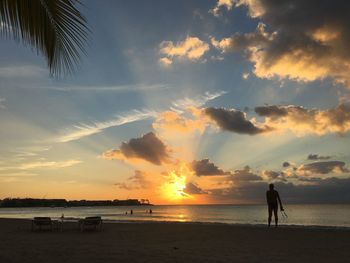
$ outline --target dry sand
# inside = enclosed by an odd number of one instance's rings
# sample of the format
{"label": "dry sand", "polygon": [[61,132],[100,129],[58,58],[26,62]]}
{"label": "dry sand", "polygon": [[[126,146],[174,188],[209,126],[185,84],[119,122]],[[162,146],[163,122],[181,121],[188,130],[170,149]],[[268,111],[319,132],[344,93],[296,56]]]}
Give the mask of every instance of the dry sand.
{"label": "dry sand", "polygon": [[350,231],[345,229],[306,228],[296,227],[289,227],[273,228],[216,224],[176,223],[114,223],[104,224],[101,232],[91,231],[79,232],[76,223],[65,223],[63,232],[52,231],[30,232],[30,220],[0,219],[0,263],[18,262],[25,263],[58,262],[62,263],[119,262],[311,262],[350,262]]}

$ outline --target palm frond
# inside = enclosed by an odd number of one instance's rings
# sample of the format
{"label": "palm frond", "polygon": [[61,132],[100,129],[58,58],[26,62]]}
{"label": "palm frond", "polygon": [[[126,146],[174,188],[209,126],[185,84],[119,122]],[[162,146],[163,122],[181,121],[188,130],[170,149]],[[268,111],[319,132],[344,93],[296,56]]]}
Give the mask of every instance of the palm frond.
{"label": "palm frond", "polygon": [[14,39],[30,45],[38,52],[42,53],[46,57],[50,73],[54,76],[59,76],[75,72],[76,68],[80,64],[81,54],[85,54],[85,46],[87,41],[89,30],[86,20],[77,9],[75,5],[80,4],[79,0],[0,0],[0,36]]}

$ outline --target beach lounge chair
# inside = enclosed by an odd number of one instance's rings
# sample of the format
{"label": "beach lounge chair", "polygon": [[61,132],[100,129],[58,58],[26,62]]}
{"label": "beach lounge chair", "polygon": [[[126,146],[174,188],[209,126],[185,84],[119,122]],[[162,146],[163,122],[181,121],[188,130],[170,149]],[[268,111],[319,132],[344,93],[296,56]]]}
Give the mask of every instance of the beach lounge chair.
{"label": "beach lounge chair", "polygon": [[42,230],[42,228],[44,228],[48,229],[52,231],[53,229],[53,222],[50,217],[34,217],[32,221],[31,228],[32,232],[33,231],[36,229]]}
{"label": "beach lounge chair", "polygon": [[102,228],[102,221],[101,217],[97,217],[98,216],[94,217],[86,217],[85,219],[81,219],[78,221],[80,232],[84,231],[84,229],[88,228],[96,230],[96,229],[101,230]]}

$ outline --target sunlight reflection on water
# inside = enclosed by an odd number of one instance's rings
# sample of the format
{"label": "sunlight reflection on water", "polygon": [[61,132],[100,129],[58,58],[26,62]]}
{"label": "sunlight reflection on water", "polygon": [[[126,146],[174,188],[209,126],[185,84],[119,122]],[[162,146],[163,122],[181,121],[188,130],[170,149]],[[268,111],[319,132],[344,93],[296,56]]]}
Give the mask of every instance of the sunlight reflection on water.
{"label": "sunlight reflection on water", "polygon": [[[188,222],[210,222],[227,223],[250,224],[266,224],[267,209],[265,205],[181,205],[177,206],[166,205],[162,206],[156,206],[104,207],[82,207],[60,208],[0,208],[0,218],[32,218],[35,216],[49,216],[53,218],[59,218],[63,214],[66,219],[73,219],[96,215],[101,216],[106,220],[127,221],[165,221]],[[279,214],[281,224],[290,225],[308,225],[331,226],[345,226],[350,227],[350,205],[285,205],[288,218],[284,218]],[[153,213],[149,214],[149,209],[152,209]],[[132,208],[133,214],[129,214]]]}

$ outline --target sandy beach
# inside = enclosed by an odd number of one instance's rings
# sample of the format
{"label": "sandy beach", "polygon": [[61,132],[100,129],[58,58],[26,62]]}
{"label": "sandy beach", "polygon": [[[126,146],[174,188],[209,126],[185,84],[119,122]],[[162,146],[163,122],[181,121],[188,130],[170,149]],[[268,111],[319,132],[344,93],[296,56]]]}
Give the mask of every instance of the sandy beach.
{"label": "sandy beach", "polygon": [[79,232],[76,223],[65,223],[63,231],[49,231],[31,232],[30,221],[17,219],[0,219],[0,262],[61,262],[67,263],[74,262],[216,262],[347,262],[350,257],[350,231],[346,229],[338,229],[295,227],[281,227],[277,229],[260,226],[245,226],[218,224],[180,223],[104,223],[102,232],[94,231]]}

